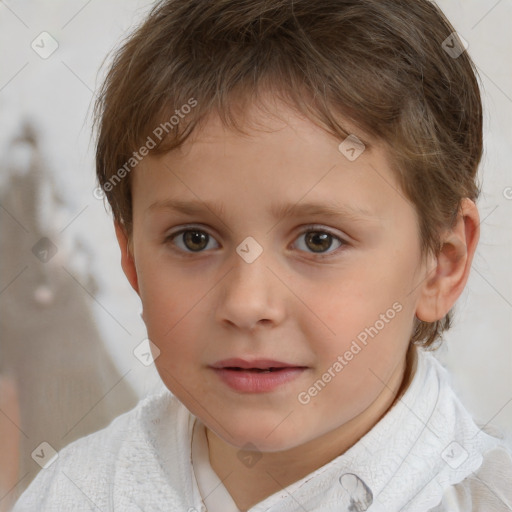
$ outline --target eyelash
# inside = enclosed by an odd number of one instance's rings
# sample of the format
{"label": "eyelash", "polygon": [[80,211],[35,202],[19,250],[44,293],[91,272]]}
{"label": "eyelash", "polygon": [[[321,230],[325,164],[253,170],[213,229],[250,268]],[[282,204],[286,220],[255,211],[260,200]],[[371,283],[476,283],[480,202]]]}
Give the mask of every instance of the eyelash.
{"label": "eyelash", "polygon": [[[327,259],[338,253],[343,247],[349,244],[344,240],[330,231],[317,225],[308,225],[298,234],[297,238],[298,238],[308,233],[316,233],[327,234],[340,242],[340,246],[330,252],[324,253],[318,253],[310,252],[316,259]],[[194,231],[204,233],[213,238],[207,231],[197,226],[192,225],[170,234],[165,237],[164,242],[166,244],[174,245],[173,240],[178,237],[178,236],[190,231]],[[174,250],[187,255],[186,257],[192,256],[206,252],[205,250],[197,251],[184,250],[173,247]]]}

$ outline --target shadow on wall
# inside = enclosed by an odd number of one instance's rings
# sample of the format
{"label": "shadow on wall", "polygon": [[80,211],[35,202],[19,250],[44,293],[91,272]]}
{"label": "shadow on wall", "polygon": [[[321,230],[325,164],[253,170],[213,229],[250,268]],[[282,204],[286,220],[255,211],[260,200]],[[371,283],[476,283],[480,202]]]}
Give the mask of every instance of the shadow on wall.
{"label": "shadow on wall", "polygon": [[41,462],[50,450],[40,443],[47,442],[56,452],[72,441],[105,427],[117,416],[134,407],[138,400],[137,395],[117,370],[103,344],[90,308],[96,287],[92,276],[76,272],[59,246],[64,243],[57,228],[51,227],[54,222],[53,212],[62,204],[55,192],[50,173],[46,172],[38,152],[36,132],[27,124],[21,136],[14,140],[9,150],[19,156],[13,166],[2,170],[0,199],[0,512],[8,511],[41,469]]}

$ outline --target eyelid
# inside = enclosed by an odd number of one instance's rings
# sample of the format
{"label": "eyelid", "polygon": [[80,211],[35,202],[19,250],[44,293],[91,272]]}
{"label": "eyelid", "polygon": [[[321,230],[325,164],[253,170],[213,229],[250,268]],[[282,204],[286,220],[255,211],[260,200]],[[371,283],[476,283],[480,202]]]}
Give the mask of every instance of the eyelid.
{"label": "eyelid", "polygon": [[308,224],[300,227],[300,234],[304,234],[306,232],[312,232],[316,231],[325,232],[333,236],[338,238],[346,243],[348,243],[349,242],[345,240],[338,234],[332,229],[320,224]]}

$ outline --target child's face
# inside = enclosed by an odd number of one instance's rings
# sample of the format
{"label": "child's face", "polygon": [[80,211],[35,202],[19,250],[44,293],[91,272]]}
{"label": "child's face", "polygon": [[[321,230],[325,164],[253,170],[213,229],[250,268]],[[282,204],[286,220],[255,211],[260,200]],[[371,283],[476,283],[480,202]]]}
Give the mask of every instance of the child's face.
{"label": "child's face", "polygon": [[[161,349],[155,363],[164,384],[202,421],[228,443],[241,447],[250,442],[263,451],[287,450],[313,440],[373,411],[379,416],[392,401],[400,383],[416,310],[421,297],[419,284],[428,275],[420,260],[420,243],[417,219],[413,205],[404,199],[381,145],[367,149],[353,162],[338,150],[340,141],[282,107],[287,122],[261,117],[268,131],[251,131],[251,138],[229,131],[215,117],[178,151],[144,159],[133,174],[133,246],[137,281],[131,280],[141,297],[149,339]],[[290,368],[269,373],[211,368],[231,358],[278,361]],[[339,210],[338,216],[298,211],[307,204]],[[190,204],[195,213],[180,212],[169,207],[172,201]],[[272,210],[295,204],[297,211],[275,216]],[[220,204],[222,211],[214,213],[201,202]],[[367,209],[369,216],[353,215],[348,212]],[[172,236],[188,228],[188,233]]]}

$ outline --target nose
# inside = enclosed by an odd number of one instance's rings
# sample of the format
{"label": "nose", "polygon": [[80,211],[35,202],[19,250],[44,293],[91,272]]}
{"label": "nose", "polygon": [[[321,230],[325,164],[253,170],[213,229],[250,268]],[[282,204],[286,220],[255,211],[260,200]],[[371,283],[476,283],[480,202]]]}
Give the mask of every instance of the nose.
{"label": "nose", "polygon": [[233,266],[223,280],[220,289],[220,296],[216,313],[217,321],[226,325],[235,326],[241,329],[250,330],[260,326],[274,326],[280,324],[285,316],[286,304],[286,289],[271,269],[267,265],[267,259],[263,254],[251,263],[247,262],[236,253],[233,258]]}

